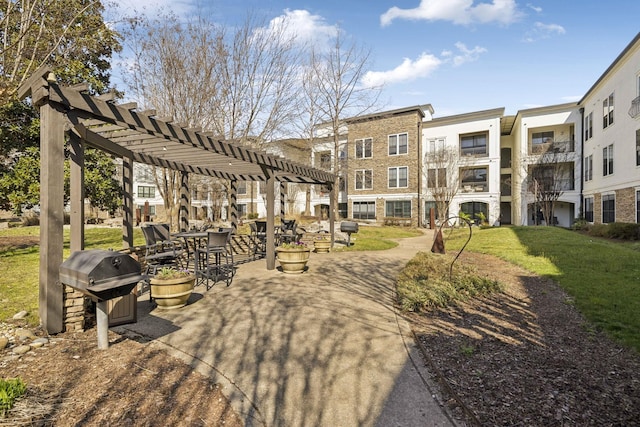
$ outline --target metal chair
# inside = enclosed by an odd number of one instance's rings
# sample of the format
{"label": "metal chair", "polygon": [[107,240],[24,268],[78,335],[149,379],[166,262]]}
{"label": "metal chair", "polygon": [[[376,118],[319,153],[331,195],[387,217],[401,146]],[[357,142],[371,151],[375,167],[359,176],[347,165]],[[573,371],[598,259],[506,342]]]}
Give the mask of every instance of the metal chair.
{"label": "metal chair", "polygon": [[171,239],[169,224],[147,224],[140,227],[145,238],[146,250],[145,255],[146,267],[145,274],[155,275],[159,268],[168,267],[178,267],[182,266],[182,258],[185,252],[180,242]]}
{"label": "metal chair", "polygon": [[252,242],[253,246],[252,250],[253,258],[256,259],[259,255],[263,258],[266,254],[266,221],[257,221],[254,223],[250,223],[251,237]]}
{"label": "metal chair", "polygon": [[302,234],[298,229],[295,219],[290,220],[282,219],[281,232],[279,236],[280,241],[288,243],[299,241],[302,236],[303,232]]}
{"label": "metal chair", "polygon": [[210,290],[209,281],[213,280],[214,285],[221,277],[225,279],[227,286],[229,286],[235,273],[235,269],[230,249],[228,246],[229,237],[230,233],[226,231],[209,231],[206,246],[202,248],[197,248],[195,252],[195,271],[197,284],[206,283],[206,289]]}

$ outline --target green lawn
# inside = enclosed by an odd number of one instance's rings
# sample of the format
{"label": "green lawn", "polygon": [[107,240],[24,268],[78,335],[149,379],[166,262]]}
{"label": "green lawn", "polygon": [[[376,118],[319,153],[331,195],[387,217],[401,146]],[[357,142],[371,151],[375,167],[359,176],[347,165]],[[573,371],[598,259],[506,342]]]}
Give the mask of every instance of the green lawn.
{"label": "green lawn", "polygon": [[[640,351],[640,251],[638,245],[625,242],[616,242],[590,237],[576,232],[554,227],[500,227],[483,229],[474,228],[472,238],[467,250],[495,255],[535,273],[555,280],[572,297],[577,308],[595,325],[623,343]],[[469,233],[457,230],[448,238],[445,233],[445,243],[449,251],[460,248]]]}

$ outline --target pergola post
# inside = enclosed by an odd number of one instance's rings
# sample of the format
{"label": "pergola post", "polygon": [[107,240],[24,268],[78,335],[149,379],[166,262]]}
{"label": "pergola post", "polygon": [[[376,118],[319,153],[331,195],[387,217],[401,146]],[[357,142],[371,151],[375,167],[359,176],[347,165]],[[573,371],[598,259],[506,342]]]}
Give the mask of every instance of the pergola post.
{"label": "pergola post", "polygon": [[266,186],[266,201],[267,219],[266,242],[266,256],[267,270],[275,270],[275,188],[275,176],[274,171],[265,168],[265,173],[267,177]]}
{"label": "pergola post", "polygon": [[189,175],[186,171],[181,171],[180,192],[179,219],[178,218],[179,226],[179,230],[182,232],[189,230],[189,214],[190,202],[189,183],[188,181]]}
{"label": "pergola post", "polygon": [[133,233],[134,219],[133,196],[133,163],[134,165],[133,159],[126,157],[122,157],[123,195],[123,223],[122,227],[123,235],[123,248],[127,249],[133,247]]}
{"label": "pergola post", "polygon": [[84,249],[84,197],[85,193],[84,182],[84,145],[80,137],[74,133],[70,133],[70,247],[71,253]]}
{"label": "pergola post", "polygon": [[238,181],[234,179],[230,181],[230,202],[229,213],[231,225],[234,231],[237,232],[238,223],[237,204],[237,193]]}
{"label": "pergola post", "polygon": [[63,287],[59,281],[59,268],[63,258],[64,191],[64,132],[65,116],[46,102],[40,108],[40,133],[41,172],[40,177],[40,206],[41,210],[40,223],[40,248],[39,295],[39,313],[42,325],[48,333],[53,334],[63,332]]}
{"label": "pergola post", "polygon": [[329,185],[330,194],[329,195],[330,202],[329,215],[329,224],[331,239],[331,246],[333,249],[335,238],[335,213],[336,209],[335,202],[336,199],[335,194],[335,185]]}
{"label": "pergola post", "polygon": [[285,218],[286,204],[285,206],[286,198],[287,185],[285,182],[281,181],[279,182],[280,198],[280,219],[281,221]]}

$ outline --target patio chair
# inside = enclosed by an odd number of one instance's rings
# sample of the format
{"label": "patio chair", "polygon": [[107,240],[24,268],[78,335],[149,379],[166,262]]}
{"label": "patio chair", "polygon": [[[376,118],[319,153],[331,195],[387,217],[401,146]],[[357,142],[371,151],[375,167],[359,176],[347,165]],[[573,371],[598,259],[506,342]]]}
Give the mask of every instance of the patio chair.
{"label": "patio chair", "polygon": [[206,289],[210,290],[209,281],[212,280],[214,284],[222,277],[226,282],[229,287],[235,273],[235,268],[231,249],[229,245],[230,235],[230,231],[209,231],[206,246],[202,248],[197,248],[195,252],[195,271],[197,284],[206,283]]}
{"label": "patio chair", "polygon": [[279,236],[279,241],[289,243],[299,241],[303,234],[299,229],[295,219],[290,220],[282,219],[281,232]]}
{"label": "patio chair", "polygon": [[141,227],[145,240],[146,248],[145,256],[146,266],[146,274],[155,275],[158,269],[166,267],[178,267],[182,266],[182,258],[185,252],[180,241],[171,239],[169,224],[148,224]]}
{"label": "patio chair", "polygon": [[256,259],[259,255],[262,257],[266,255],[266,221],[258,221],[250,223],[251,239],[253,245],[252,250],[253,258]]}

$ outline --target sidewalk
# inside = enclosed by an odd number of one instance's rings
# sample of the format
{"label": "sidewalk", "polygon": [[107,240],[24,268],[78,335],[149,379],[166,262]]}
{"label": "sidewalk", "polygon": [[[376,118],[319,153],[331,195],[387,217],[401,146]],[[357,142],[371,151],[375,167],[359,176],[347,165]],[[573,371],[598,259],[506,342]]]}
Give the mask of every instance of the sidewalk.
{"label": "sidewalk", "polygon": [[173,355],[179,357],[224,386],[223,391],[248,426],[449,426],[454,425],[433,397],[436,393],[406,324],[394,308],[396,274],[417,251],[430,250],[432,238],[430,234],[402,241],[399,247],[388,251],[311,254],[308,271],[301,275],[286,275],[277,270],[267,271],[264,259],[240,265],[230,288],[220,283],[207,292],[197,288],[188,306],[174,311],[149,310],[148,300],[139,302],[138,323],[113,328],[116,332],[153,338],[153,345],[162,345]]}

